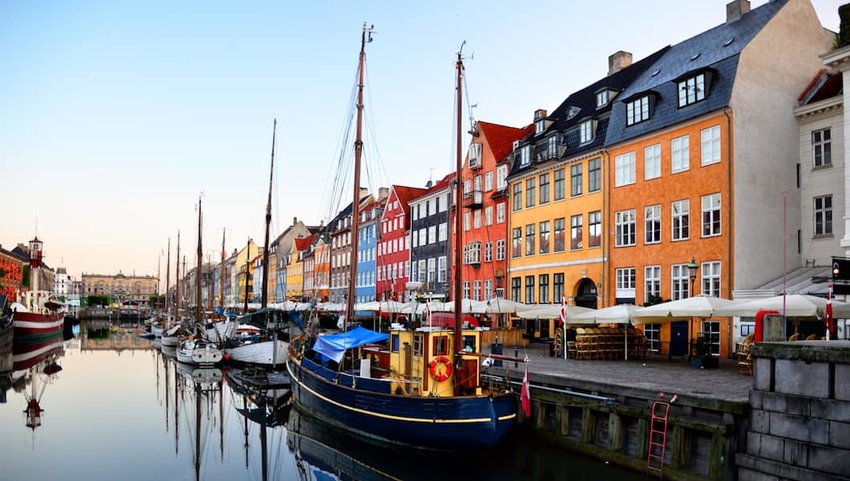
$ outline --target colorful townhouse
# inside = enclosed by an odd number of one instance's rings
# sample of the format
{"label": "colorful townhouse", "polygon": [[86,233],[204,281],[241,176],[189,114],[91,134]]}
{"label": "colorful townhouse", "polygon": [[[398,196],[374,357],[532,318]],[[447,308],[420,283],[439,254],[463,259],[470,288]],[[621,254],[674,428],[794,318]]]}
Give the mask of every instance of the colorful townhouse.
{"label": "colorful townhouse", "polygon": [[[635,80],[614,100],[606,136],[605,180],[607,243],[604,275],[610,288],[602,294],[603,304],[626,303],[642,305],[700,294],[732,298],[734,290],[753,288],[783,275],[784,262],[799,263],[796,237],[799,200],[796,165],[799,161],[799,130],[792,113],[799,95],[822,64],[819,56],[828,50],[835,37],[822,27],[809,0],[773,0],[751,11],[747,0],[736,0],[727,5],[727,22],[671,47]],[[652,350],[679,355],[687,354],[690,342],[700,331],[710,339],[712,353],[728,357],[733,351],[731,320],[705,319],[700,326],[689,329],[688,322],[649,324],[644,327]]]}
{"label": "colorful townhouse", "polygon": [[315,273],[314,269],[315,265],[312,242],[315,242],[315,236],[311,239],[311,245],[307,246],[305,250],[301,252],[301,257],[303,265],[303,291],[302,300],[306,300],[313,299],[315,294],[315,289],[314,285],[315,279]]}
{"label": "colorful townhouse", "polygon": [[379,233],[378,226],[384,210],[389,193],[389,188],[383,187],[379,189],[379,194],[377,199],[371,197],[360,208],[359,216],[358,235],[357,270],[355,290],[355,302],[363,303],[376,300],[376,256]]}
{"label": "colorful townhouse", "polygon": [[420,292],[413,294],[429,299],[445,300],[452,297],[452,288],[449,276],[449,259],[452,248],[450,241],[451,200],[455,197],[451,189],[454,184],[455,174],[449,174],[435,184],[427,183],[427,188],[421,195],[410,199],[409,204],[411,220],[410,227],[410,279],[418,284],[413,285]]}
{"label": "colorful townhouse", "polygon": [[472,138],[462,171],[463,193],[462,210],[463,214],[462,263],[452,263],[454,268],[461,267],[464,297],[476,300],[489,300],[497,296],[504,297],[506,282],[507,264],[508,204],[506,194],[510,162],[501,162],[513,149],[514,143],[527,136],[529,129],[517,128],[481,121],[477,121],[472,130]]}
{"label": "colorful townhouse", "polygon": [[287,300],[286,291],[286,268],[292,244],[294,239],[305,237],[318,231],[320,227],[307,226],[300,220],[296,217],[294,217],[291,225],[286,228],[270,245],[270,250],[276,253],[275,260],[276,258],[275,275],[276,279],[274,291],[269,290],[270,302],[283,302]]}
{"label": "colorful townhouse", "polygon": [[[591,308],[599,308],[599,297],[605,286],[605,263],[603,226],[604,196],[603,179],[604,145],[612,104],[626,87],[662,55],[665,49],[633,64],[631,53],[620,51],[608,57],[609,69],[605,77],[569,95],[549,116],[545,110],[536,110],[530,134],[515,144],[513,168],[508,178],[510,195],[509,250],[510,295],[513,300],[530,304],[568,304]],[[524,323],[529,337],[552,337],[555,324],[543,319]]]}
{"label": "colorful townhouse", "polygon": [[410,275],[410,262],[411,242],[410,237],[411,221],[410,200],[426,193],[426,189],[397,185],[392,185],[380,221],[380,233],[377,246],[376,267],[377,276],[376,287],[376,295],[379,300],[386,300],[407,301],[406,288],[408,280],[414,280]]}
{"label": "colorful townhouse", "polygon": [[252,239],[249,239],[245,247],[239,249],[235,256],[233,267],[231,274],[231,286],[233,286],[233,303],[238,306],[245,304],[246,299],[250,301],[252,292],[253,262],[257,255],[262,253],[262,248],[257,245]]}
{"label": "colorful townhouse", "polygon": [[6,296],[9,303],[19,301],[19,294],[23,288],[23,262],[9,251],[4,249],[0,245],[0,295]]}
{"label": "colorful townhouse", "polygon": [[314,268],[314,294],[312,300],[319,302],[327,302],[329,298],[331,255],[331,248],[327,241],[328,237],[327,233],[322,232],[316,234],[316,239],[313,244]]}

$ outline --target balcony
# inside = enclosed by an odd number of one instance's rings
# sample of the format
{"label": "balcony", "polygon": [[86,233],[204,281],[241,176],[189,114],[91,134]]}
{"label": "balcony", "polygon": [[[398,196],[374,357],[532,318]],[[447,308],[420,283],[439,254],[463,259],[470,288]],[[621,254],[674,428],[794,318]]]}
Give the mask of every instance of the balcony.
{"label": "balcony", "polygon": [[471,209],[481,209],[483,206],[483,192],[479,190],[475,190],[473,191],[464,193],[464,207]]}

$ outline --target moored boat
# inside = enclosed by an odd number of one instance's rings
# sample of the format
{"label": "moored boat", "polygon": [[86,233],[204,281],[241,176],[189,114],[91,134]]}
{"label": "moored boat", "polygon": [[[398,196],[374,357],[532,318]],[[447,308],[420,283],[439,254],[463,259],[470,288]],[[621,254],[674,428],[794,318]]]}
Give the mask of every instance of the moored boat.
{"label": "moored boat", "polygon": [[[451,327],[425,327],[410,329],[397,325],[388,333],[378,333],[360,327],[333,335],[293,339],[287,363],[294,402],[299,409],[335,427],[385,444],[442,451],[460,451],[492,447],[500,444],[515,425],[517,414],[517,397],[506,377],[488,376],[489,382],[483,382],[481,348],[483,328],[462,328],[462,281],[457,268],[454,284],[455,321]],[[361,40],[357,104],[358,134],[355,142],[354,197],[351,207],[352,252],[357,252],[358,244],[361,131],[366,36],[371,40],[372,29],[364,25]],[[461,174],[460,132],[461,94],[463,63],[458,53],[457,66],[457,179]],[[349,284],[345,317],[352,320],[354,311],[354,282]],[[357,262],[351,262],[348,279],[357,279]],[[455,235],[454,252],[463,252],[460,235]],[[462,231],[462,216],[455,215],[457,233]],[[462,182],[456,182],[456,198],[462,198]]]}
{"label": "moored boat", "polygon": [[211,366],[220,363],[223,359],[223,352],[218,348],[217,344],[203,339],[194,338],[190,338],[182,341],[176,351],[177,360],[183,363],[199,366]]}

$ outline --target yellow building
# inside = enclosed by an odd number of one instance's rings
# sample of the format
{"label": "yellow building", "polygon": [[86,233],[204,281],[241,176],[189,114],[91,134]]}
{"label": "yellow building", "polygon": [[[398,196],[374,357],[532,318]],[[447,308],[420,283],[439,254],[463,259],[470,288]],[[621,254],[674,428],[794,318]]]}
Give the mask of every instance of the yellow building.
{"label": "yellow building", "polygon": [[246,283],[248,288],[248,298],[250,299],[252,292],[252,284],[251,280],[253,272],[253,266],[250,261],[256,257],[263,250],[250,238],[245,247],[242,248],[236,253],[234,267],[231,272],[231,286],[234,286],[232,302],[238,305],[244,303],[246,290]]}
{"label": "yellow building", "polygon": [[297,244],[297,239],[292,245],[288,254],[289,258],[286,269],[286,298],[289,300],[300,300],[303,295],[303,264]]}

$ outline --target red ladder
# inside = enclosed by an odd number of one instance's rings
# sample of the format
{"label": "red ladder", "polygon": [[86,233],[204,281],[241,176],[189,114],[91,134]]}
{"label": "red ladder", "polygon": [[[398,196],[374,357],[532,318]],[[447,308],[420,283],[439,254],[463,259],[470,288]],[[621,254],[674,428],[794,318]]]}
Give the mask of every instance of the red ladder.
{"label": "red ladder", "polygon": [[647,472],[654,471],[658,473],[659,479],[662,479],[662,475],[665,455],[665,449],[667,434],[667,425],[670,403],[663,401],[655,401],[652,407],[648,451]]}

